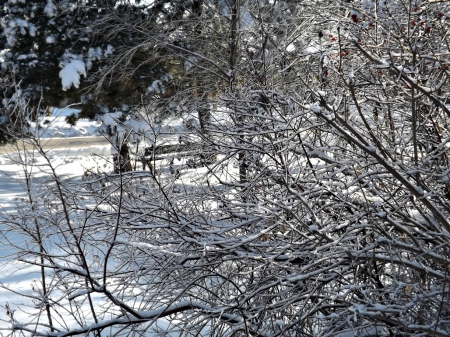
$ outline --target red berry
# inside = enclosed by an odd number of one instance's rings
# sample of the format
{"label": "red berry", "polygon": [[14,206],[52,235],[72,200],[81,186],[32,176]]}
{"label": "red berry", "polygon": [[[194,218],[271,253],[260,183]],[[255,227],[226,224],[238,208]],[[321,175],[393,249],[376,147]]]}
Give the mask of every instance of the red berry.
{"label": "red berry", "polygon": [[444,15],[445,14],[441,12],[437,15],[439,15],[439,17],[443,17]]}
{"label": "red berry", "polygon": [[417,12],[418,10],[418,8],[416,6],[414,9],[414,12]]}
{"label": "red berry", "polygon": [[431,27],[426,27],[425,29],[425,33],[429,33],[431,31]]}
{"label": "red berry", "polygon": [[422,26],[426,23],[423,21],[421,21],[420,24]]}
{"label": "red berry", "polygon": [[334,37],[333,36],[332,41],[336,41],[338,40]]}
{"label": "red berry", "polygon": [[346,55],[345,51],[341,51],[341,55],[340,53],[341,56],[346,56]]}
{"label": "red berry", "polygon": [[412,26],[415,26],[416,24],[417,23],[413,20],[411,23]]}
{"label": "red berry", "polygon": [[357,14],[352,14],[351,17],[353,21],[353,22],[358,23],[359,20]]}

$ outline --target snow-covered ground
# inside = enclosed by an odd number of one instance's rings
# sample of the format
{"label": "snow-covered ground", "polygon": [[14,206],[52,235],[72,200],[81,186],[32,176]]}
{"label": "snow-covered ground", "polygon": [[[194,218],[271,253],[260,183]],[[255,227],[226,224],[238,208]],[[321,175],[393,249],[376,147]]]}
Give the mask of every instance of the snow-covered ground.
{"label": "snow-covered ground", "polygon": [[[112,112],[103,114],[98,117],[98,120],[78,119],[75,125],[67,123],[66,118],[79,113],[78,109],[70,107],[60,109],[51,107],[49,116],[40,116],[37,121],[30,123],[30,131],[40,138],[60,138],[90,136],[97,136],[101,135],[103,129],[101,125],[113,127],[116,123],[117,119],[121,117],[122,112]],[[122,124],[127,128],[136,132],[143,131],[146,133],[146,137],[150,140],[155,137],[163,137],[167,139],[169,136],[173,136],[173,141],[178,141],[178,135],[183,134],[191,134],[192,130],[188,127],[198,127],[198,119],[196,113],[187,113],[180,115],[166,116],[163,121],[159,118],[155,118],[151,120],[142,119],[138,121],[134,119],[128,119]],[[221,123],[226,117],[222,114],[215,114],[213,122]]]}
{"label": "snow-covered ground", "polygon": [[[32,178],[35,182],[44,181],[49,175],[49,171],[46,167],[46,160],[36,152],[28,149],[26,154],[8,151],[0,152],[0,334],[10,327],[5,325],[10,319],[6,313],[6,304],[14,313],[14,319],[18,322],[24,322],[29,321],[29,312],[33,311],[33,299],[16,295],[11,289],[18,293],[27,293],[31,296],[34,292],[32,288],[39,288],[40,268],[36,266],[31,266],[23,262],[17,261],[17,251],[9,242],[21,247],[27,244],[26,239],[17,233],[5,231],[6,226],[2,222],[7,214],[13,214],[17,211],[18,207],[27,197],[25,182],[24,166],[20,163],[32,164],[33,168]],[[86,171],[100,167],[106,171],[112,171],[111,152],[111,145],[92,145],[87,147],[79,147],[67,148],[60,146],[47,150],[46,154],[57,173],[63,179],[80,180]],[[53,108],[50,115],[41,117],[30,125],[30,131],[41,139],[50,138],[85,137],[93,137],[98,136],[98,129],[103,123],[96,121],[80,120],[73,126],[66,122],[66,117],[79,112],[74,108],[59,109]],[[177,133],[187,132],[183,118],[174,118],[159,125],[158,124],[151,129],[153,136],[170,143],[178,139]],[[160,329],[166,330],[170,324],[167,320],[159,319],[157,323]],[[114,114],[102,116],[110,122],[114,124]],[[104,330],[107,335],[112,332]]]}
{"label": "snow-covered ground", "polygon": [[93,121],[86,119],[81,119],[73,126],[66,122],[66,118],[79,112],[77,109],[68,107],[63,109],[53,108],[50,109],[50,115],[39,117],[38,121],[30,123],[30,130],[37,136],[41,138],[53,138],[87,136],[94,136],[98,127],[102,124],[97,121]]}
{"label": "snow-covered ground", "polygon": [[[13,289],[19,292],[31,292],[34,283],[39,277],[39,268],[30,266],[22,262],[14,261],[17,256],[14,248],[6,243],[5,236],[11,241],[19,245],[24,244],[22,237],[13,232],[4,232],[4,225],[0,225],[1,239],[0,246],[0,334],[5,327],[4,323],[8,318],[3,308],[7,303],[14,312],[14,318],[19,321],[26,321],[28,314],[18,309],[20,307],[26,307],[32,305],[31,300],[17,295],[7,289]],[[48,174],[45,170],[39,171],[38,167],[45,162],[42,157],[35,155],[31,152],[27,154],[27,158],[16,152],[0,155],[0,219],[7,213],[15,212],[17,205],[27,197],[25,190],[23,167],[21,161],[31,161],[36,168],[36,172],[33,176],[33,179],[43,178]],[[110,154],[110,146],[101,145],[97,146],[70,148],[56,148],[48,151],[48,155],[60,176],[70,179],[79,179],[87,169],[94,168],[102,158],[108,158]],[[94,136],[100,123],[95,121],[83,120],[78,121],[76,125],[72,126],[66,122],[66,117],[78,112],[76,109],[68,108],[66,109],[52,109],[50,116],[44,116],[36,123],[31,123],[31,131],[41,138],[50,138],[84,136]],[[15,263],[6,263],[13,260]],[[107,164],[107,160],[101,164]]]}

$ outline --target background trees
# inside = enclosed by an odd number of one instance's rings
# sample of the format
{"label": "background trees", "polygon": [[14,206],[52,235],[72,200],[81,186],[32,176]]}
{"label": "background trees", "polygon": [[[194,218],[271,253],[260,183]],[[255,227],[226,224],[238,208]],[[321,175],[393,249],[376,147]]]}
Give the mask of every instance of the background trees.
{"label": "background trees", "polygon": [[[175,2],[143,5],[136,20],[115,25],[116,32],[134,39],[133,45],[118,47],[106,76],[135,74],[134,64],[149,65],[150,94],[144,103],[160,112],[175,103],[179,111],[197,111],[203,152],[214,154],[215,160],[203,161],[204,168],[189,168],[186,162],[178,161],[179,175],[170,174],[164,164],[154,170],[105,174],[80,184],[64,182],[53,174],[54,185],[46,190],[54,209],[31,202],[28,208],[36,211],[49,230],[46,240],[57,243],[63,254],[26,250],[28,263],[42,265],[55,277],[49,294],[37,296],[50,305],[53,316],[65,309],[79,325],[70,327],[55,321],[53,328],[72,334],[107,331],[116,335],[156,331],[160,334],[200,335],[341,336],[350,335],[449,336],[448,236],[449,224],[447,143],[449,110],[445,105],[448,94],[447,3],[384,1],[341,2],[337,10],[326,2],[194,2],[187,4]],[[164,59],[164,72],[173,75],[167,97],[153,65]],[[107,19],[119,23],[120,13],[110,8]],[[47,331],[45,323],[19,329]],[[22,223],[8,221],[11,230],[24,229]],[[167,318],[167,328],[158,327],[156,319]],[[109,23],[99,20],[96,27],[106,29]]]}
{"label": "background trees", "polygon": [[[58,106],[73,102],[63,96],[71,96],[63,92],[73,87],[72,84],[63,89],[59,75],[60,70],[72,60],[79,59],[89,56],[83,53],[82,48],[87,53],[89,47],[85,35],[85,29],[89,19],[89,10],[78,7],[76,2],[65,1],[61,3],[55,4],[51,1],[6,1],[3,10],[2,23],[3,31],[6,41],[4,54],[3,73],[2,77],[10,77],[14,86],[5,89],[4,98],[9,99],[17,89],[21,89],[23,98],[30,102],[30,107],[36,107],[41,99],[46,99],[44,108],[48,105],[54,105]],[[67,102],[62,102],[65,98]],[[104,55],[96,55],[100,57]]]}
{"label": "background trees", "polygon": [[[90,1],[86,2],[70,1],[54,2],[46,1],[6,1],[3,7],[1,20],[2,28],[2,114],[10,130],[17,117],[14,108],[17,104],[26,105],[32,119],[43,113],[50,106],[63,107],[74,103],[81,109],[80,113],[72,118],[72,122],[81,117],[93,118],[98,114],[114,108],[120,108],[125,104],[135,104],[141,101],[141,97],[146,91],[143,78],[151,77],[156,72],[160,71],[157,65],[145,66],[139,55],[126,61],[133,66],[134,72],[132,76],[126,76],[127,72],[123,70],[121,75],[107,78],[104,72],[107,68],[115,48],[124,44],[133,46],[132,31],[122,32],[119,25],[138,20],[142,21],[149,17],[145,12],[145,7],[123,3],[115,5],[108,1]],[[104,81],[100,91],[96,96],[95,103],[89,88],[103,76]],[[99,21],[103,26],[98,26]]]}

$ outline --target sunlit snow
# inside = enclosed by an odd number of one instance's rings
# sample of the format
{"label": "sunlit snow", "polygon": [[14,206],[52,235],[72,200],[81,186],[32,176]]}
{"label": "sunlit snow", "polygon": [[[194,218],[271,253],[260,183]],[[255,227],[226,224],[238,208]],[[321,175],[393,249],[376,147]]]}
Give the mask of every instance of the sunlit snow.
{"label": "sunlit snow", "polygon": [[80,84],[80,76],[82,75],[86,78],[86,72],[85,63],[80,60],[72,60],[67,64],[66,64],[60,72],[59,75],[62,81],[63,90],[71,89],[72,85],[76,88],[78,88]]}

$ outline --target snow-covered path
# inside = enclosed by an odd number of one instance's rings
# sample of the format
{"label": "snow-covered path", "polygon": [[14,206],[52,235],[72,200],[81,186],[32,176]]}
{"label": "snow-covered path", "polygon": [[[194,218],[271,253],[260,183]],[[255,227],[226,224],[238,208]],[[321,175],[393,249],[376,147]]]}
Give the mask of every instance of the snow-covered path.
{"label": "snow-covered path", "polygon": [[[46,139],[42,141],[43,148],[46,150],[54,149],[67,148],[85,148],[93,146],[108,145],[109,141],[104,137],[92,136],[88,136],[84,137],[57,138]],[[0,153],[2,155],[17,151],[17,146],[8,144],[4,146],[0,146]],[[26,145],[25,148],[28,149],[32,149],[32,145]]]}

